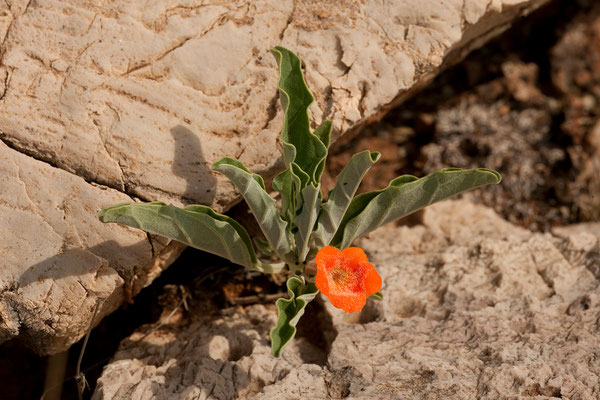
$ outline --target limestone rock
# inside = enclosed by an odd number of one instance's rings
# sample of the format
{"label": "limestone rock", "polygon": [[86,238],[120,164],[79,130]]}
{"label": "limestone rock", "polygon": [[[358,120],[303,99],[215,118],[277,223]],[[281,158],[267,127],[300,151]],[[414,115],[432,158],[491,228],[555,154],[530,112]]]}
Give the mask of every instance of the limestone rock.
{"label": "limestone rock", "polygon": [[[237,157],[251,169],[268,177],[280,167],[277,139],[282,120],[276,88],[276,63],[267,51],[279,43],[297,52],[306,63],[306,79],[317,100],[311,110],[315,122],[333,118],[336,137],[382,115],[386,110],[433,77],[443,65],[454,62],[547,0],[453,0],[442,3],[435,1],[346,1],[327,3],[288,0],[232,1],[97,2],[8,0],[0,5],[0,134],[3,170],[2,245],[3,266],[0,277],[0,341],[22,334],[43,354],[62,350],[84,333],[97,298],[107,299],[100,315],[114,309],[123,298],[123,284],[132,295],[173,258],[161,253],[175,255],[161,241],[147,240],[145,234],[96,222],[97,210],[117,201],[136,199],[169,201],[176,204],[200,202],[224,211],[239,199],[226,179],[211,172],[209,166],[221,156]],[[15,153],[20,152],[46,164]]]}
{"label": "limestone rock", "polygon": [[[270,358],[268,330],[275,320],[274,307],[257,305],[241,310],[215,310],[211,318],[206,310],[193,310],[190,315],[160,327],[147,326],[122,343],[114,361],[106,367],[94,395],[94,399],[156,398],[279,399],[284,392],[288,398],[417,399],[513,398],[522,397],[589,399],[600,396],[600,366],[598,362],[600,297],[599,275],[590,269],[591,260],[597,260],[600,238],[591,233],[573,257],[564,249],[573,247],[581,228],[565,231],[559,236],[532,233],[507,223],[487,208],[461,200],[444,202],[426,209],[423,225],[412,227],[387,225],[360,242],[383,278],[383,302],[370,302],[360,314],[348,314],[328,306],[322,311],[330,317],[308,322],[313,326],[330,319],[330,330],[303,333],[280,359]],[[318,334],[331,338],[328,348],[316,346]],[[154,329],[152,333],[136,343],[143,333]]]}
{"label": "limestone rock", "polygon": [[451,0],[442,5],[436,1],[344,1],[324,6],[320,2],[265,0],[250,3],[241,1],[172,1],[145,4],[120,1],[105,5],[90,3],[14,0],[2,6],[0,23],[3,85],[0,112],[0,137],[21,151],[88,179],[145,199],[200,202],[222,208],[230,206],[236,197],[226,179],[210,172],[210,165],[224,155],[241,159],[251,170],[268,175],[274,173],[279,157],[276,143],[282,120],[276,89],[276,63],[267,50],[281,43],[297,52],[306,64],[307,81],[317,100],[312,110],[316,124],[327,118],[333,119],[336,136],[379,115],[413,88],[432,77],[444,62],[452,62],[506,27],[516,18],[541,5],[546,0]]}
{"label": "limestone rock", "polygon": [[20,153],[0,143],[0,176],[4,177],[0,196],[0,267],[0,342],[19,335],[40,353],[52,353],[66,349],[84,334],[91,321],[96,302],[101,302],[96,322],[119,306],[125,297],[133,295],[150,282],[180,251],[183,246],[160,239],[151,238],[143,232],[115,225],[105,226],[96,218],[96,211],[104,204],[132,200],[127,196],[115,190],[88,184],[81,178]]}

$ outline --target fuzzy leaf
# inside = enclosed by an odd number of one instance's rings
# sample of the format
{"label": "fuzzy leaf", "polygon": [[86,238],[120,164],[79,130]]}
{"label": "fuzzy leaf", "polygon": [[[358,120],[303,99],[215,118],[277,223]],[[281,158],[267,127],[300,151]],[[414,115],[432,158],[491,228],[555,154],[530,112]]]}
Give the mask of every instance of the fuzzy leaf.
{"label": "fuzzy leaf", "polygon": [[302,188],[306,187],[310,180],[309,176],[294,163],[292,163],[291,168],[285,170],[275,177],[272,184],[274,189],[280,193],[282,201],[281,213],[283,217],[288,223],[288,228],[291,228],[297,214],[302,207]]}
{"label": "fuzzy leaf", "polygon": [[258,237],[254,237],[253,240],[255,246],[263,255],[267,256],[271,256],[275,254],[274,250],[273,250],[268,242]]}
{"label": "fuzzy leaf", "polygon": [[281,298],[276,301],[276,305],[278,312],[278,318],[276,326],[270,332],[272,352],[273,356],[279,357],[284,348],[294,337],[296,333],[296,325],[304,313],[307,304],[314,299],[319,292],[314,283],[305,283],[303,278],[296,276],[291,276],[287,282],[287,289],[290,299],[285,299]]}
{"label": "fuzzy leaf", "polygon": [[[278,85],[281,104],[285,114],[281,138],[283,145],[284,161],[287,168],[292,168],[292,163],[307,174],[311,182],[315,184],[319,182],[318,172],[327,155],[327,147],[325,143],[328,139],[330,124],[325,123],[318,132],[318,136],[311,132],[308,114],[308,107],[315,100],[308,89],[303,76],[301,60],[291,51],[279,46],[271,50],[277,61],[280,73]],[[306,182],[298,191],[305,187]],[[293,171],[296,175],[298,171]]]}
{"label": "fuzzy leaf", "polygon": [[220,172],[226,175],[234,184],[241,193],[255,217],[261,229],[270,245],[278,254],[282,259],[290,250],[290,242],[288,238],[287,226],[286,222],[282,219],[276,207],[275,201],[266,191],[262,177],[249,171],[242,163],[229,157],[225,157],[213,164],[212,169]]}
{"label": "fuzzy leaf", "polygon": [[310,236],[312,232],[319,213],[320,193],[320,184],[314,187],[312,183],[302,189],[303,206],[300,214],[296,217],[295,222],[296,226],[298,229],[295,235],[295,240],[297,248],[298,261],[301,262],[305,260],[309,249]]}
{"label": "fuzzy leaf", "polygon": [[384,224],[405,216],[436,202],[440,201],[456,194],[488,184],[498,183],[502,180],[500,174],[492,170],[484,169],[463,170],[456,168],[451,168],[438,171],[420,179],[407,175],[396,178],[383,190],[365,193],[355,197],[348,208],[337,231],[330,244],[341,249],[348,247],[355,238],[372,231]]}
{"label": "fuzzy leaf", "polygon": [[332,121],[330,120],[325,120],[320,126],[316,128],[313,134],[319,138],[319,139],[327,149],[328,147],[329,149],[332,127]]}
{"label": "fuzzy leaf", "polygon": [[329,146],[332,127],[332,121],[326,120],[313,132],[319,139],[324,145],[326,150],[325,155],[317,166],[315,173],[315,182],[320,182],[321,177],[324,170],[328,151]]}
{"label": "fuzzy leaf", "polygon": [[272,183],[273,189],[279,192],[281,196],[281,214],[288,223],[290,229],[295,218],[295,212],[298,201],[298,197],[296,194],[296,188],[300,188],[301,184],[299,177],[294,174],[291,169],[286,169],[275,177]]}
{"label": "fuzzy leaf", "polygon": [[380,292],[378,292],[368,297],[370,299],[379,301],[383,300],[383,294]]}
{"label": "fuzzy leaf", "polygon": [[364,176],[374,163],[378,161],[380,154],[376,152],[372,153],[367,149],[354,155],[344,169],[338,175],[336,184],[334,188],[329,194],[327,202],[323,204],[321,215],[319,216],[317,229],[314,234],[315,244],[318,247],[326,246],[334,235]]}
{"label": "fuzzy leaf", "polygon": [[200,205],[192,205],[182,209],[160,202],[150,203],[121,203],[102,209],[99,214],[99,219],[103,222],[113,222],[129,226],[173,239],[188,245],[217,255],[250,269],[260,269],[260,263],[257,259],[249,236],[245,229],[233,219],[215,212],[211,208]]}

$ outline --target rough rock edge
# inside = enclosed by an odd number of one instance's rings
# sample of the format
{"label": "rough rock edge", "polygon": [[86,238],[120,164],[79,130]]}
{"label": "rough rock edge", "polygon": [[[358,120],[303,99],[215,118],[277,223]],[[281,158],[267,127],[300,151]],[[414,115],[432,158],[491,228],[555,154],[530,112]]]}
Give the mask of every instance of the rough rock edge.
{"label": "rough rock edge", "polygon": [[[89,185],[80,178],[15,151],[0,143],[0,152],[4,160],[0,165],[6,172],[16,169],[17,173],[5,182],[10,192],[0,196],[4,226],[8,230],[19,229],[19,223],[28,223],[32,217],[40,224],[34,230],[37,236],[31,242],[8,235],[0,246],[3,257],[2,281],[0,288],[0,342],[15,338],[27,344],[39,354],[48,354],[62,351],[81,338],[90,324],[96,303],[100,304],[94,325],[117,308],[124,301],[128,301],[177,258],[186,246],[160,237],[155,237],[126,228],[114,226],[108,230],[113,233],[112,240],[103,240],[97,228],[104,227],[93,214],[88,218],[87,212],[98,205],[92,202],[85,206],[72,200],[76,198],[88,199],[97,196],[114,201],[131,199],[107,187]],[[80,227],[73,227],[72,223],[82,212],[87,214]],[[59,183],[63,188],[48,192],[47,180]],[[131,245],[134,249],[128,254],[118,254],[122,247]],[[61,238],[62,243],[44,238],[48,234]],[[58,246],[57,254],[50,255],[49,251]],[[143,256],[139,253],[146,248],[149,254]]]}

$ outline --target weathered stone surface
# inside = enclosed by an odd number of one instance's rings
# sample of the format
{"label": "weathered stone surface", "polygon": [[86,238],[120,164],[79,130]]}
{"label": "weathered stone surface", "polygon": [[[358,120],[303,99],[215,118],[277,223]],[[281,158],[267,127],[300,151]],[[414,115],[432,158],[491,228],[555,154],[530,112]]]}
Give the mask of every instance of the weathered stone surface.
{"label": "weathered stone surface", "polygon": [[383,302],[370,302],[360,314],[346,314],[329,306],[324,311],[331,319],[332,342],[329,350],[316,347],[314,335],[303,335],[279,360],[269,357],[268,330],[275,320],[274,308],[257,305],[241,310],[214,310],[217,316],[207,317],[207,310],[193,310],[190,317],[172,321],[136,343],[143,333],[156,327],[147,326],[124,342],[114,361],[106,367],[95,394],[96,399],[154,398],[279,399],[284,392],[287,398],[418,399],[449,399],[550,398],[591,399],[600,396],[600,365],[598,361],[600,340],[600,275],[591,267],[597,263],[600,237],[586,225],[563,228],[556,235],[531,233],[507,223],[489,209],[461,200],[441,203],[425,210],[424,225],[412,227],[387,225],[360,242],[384,280]]}
{"label": "weathered stone surface", "polygon": [[104,204],[132,200],[116,190],[87,184],[83,179],[22,154],[0,143],[0,174],[3,180],[0,196],[0,255],[0,342],[19,335],[41,353],[51,353],[66,349],[82,335],[90,324],[96,302],[101,301],[97,321],[120,305],[124,297],[133,295],[150,282],[178,253],[182,246],[159,239],[151,238],[143,232],[115,225],[107,226],[98,221],[95,211]]}
{"label": "weathered stone surface", "polygon": [[277,143],[282,114],[277,102],[275,61],[267,51],[280,43],[296,51],[306,63],[307,82],[318,100],[312,110],[316,124],[331,117],[338,135],[381,113],[388,105],[436,72],[450,54],[464,53],[507,26],[515,18],[544,3],[544,0],[452,0],[441,5],[438,1],[345,1],[324,5],[318,2],[262,0],[250,3],[238,1],[134,3],[122,1],[104,5],[88,2],[14,0],[2,6],[2,81],[0,117],[0,137],[20,150],[91,180],[145,199],[190,200],[227,208],[236,198],[225,178],[211,173],[209,165],[224,155],[236,157],[258,172],[271,175],[279,158]]}
{"label": "weathered stone surface", "polygon": [[[2,152],[11,155],[1,161],[4,203],[1,208],[4,264],[0,281],[2,290],[0,341],[22,333],[40,351],[48,353],[64,349],[84,333],[95,298],[108,298],[101,314],[106,314],[121,301],[123,284],[131,294],[153,278],[161,267],[152,267],[159,259],[164,267],[170,258],[161,256],[162,244],[154,244],[154,254],[144,234],[98,224],[94,217],[101,207],[130,198],[211,204],[219,211],[229,207],[239,198],[229,183],[208,169],[212,162],[225,155],[236,157],[261,174],[272,175],[278,166],[277,138],[282,119],[276,93],[276,64],[267,50],[280,43],[296,51],[306,61],[306,78],[317,100],[311,110],[316,123],[332,117],[337,136],[381,115],[384,111],[434,76],[443,63],[451,63],[510,25],[511,21],[546,2],[542,0],[454,0],[441,4],[436,1],[346,1],[324,4],[307,1],[174,1],[144,3],[121,1],[107,3],[42,0],[8,0],[0,5],[0,139],[12,149],[2,146]],[[15,153],[26,154],[48,165],[36,163]]]}

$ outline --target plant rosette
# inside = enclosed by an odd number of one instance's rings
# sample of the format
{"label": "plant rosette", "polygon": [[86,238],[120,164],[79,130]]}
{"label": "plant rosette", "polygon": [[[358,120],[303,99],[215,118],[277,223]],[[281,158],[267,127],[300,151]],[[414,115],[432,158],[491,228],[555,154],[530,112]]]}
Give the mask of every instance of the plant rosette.
{"label": "plant rosette", "polygon": [[[274,178],[272,186],[280,195],[280,207],[268,193],[262,177],[249,171],[240,161],[225,156],[211,167],[228,177],[240,192],[258,222],[265,238],[251,238],[245,228],[235,220],[204,205],[191,205],[180,208],[160,202],[140,203],[122,203],[104,208],[99,214],[100,221],[119,223],[173,239],[195,248],[221,256],[248,269],[265,273],[288,273],[286,285],[289,297],[276,300],[278,315],[277,323],[270,334],[273,355],[278,357],[296,333],[296,327],[308,304],[320,291],[337,307],[348,312],[360,312],[368,298],[381,299],[381,279],[361,249],[350,246],[353,240],[374,230],[386,223],[402,218],[429,205],[465,191],[501,181],[500,173],[483,168],[466,170],[455,168],[444,169],[421,178],[405,175],[395,178],[383,189],[355,195],[362,178],[379,158],[379,153],[366,150],[354,155],[338,176],[334,187],[324,199],[320,182],[328,152],[332,123],[327,119],[312,132],[307,108],[314,100],[304,80],[301,60],[292,52],[282,47],[272,49],[279,68],[278,88],[284,116],[281,139],[285,169]],[[268,262],[261,255],[271,255]],[[316,273],[309,267],[316,263]]]}

